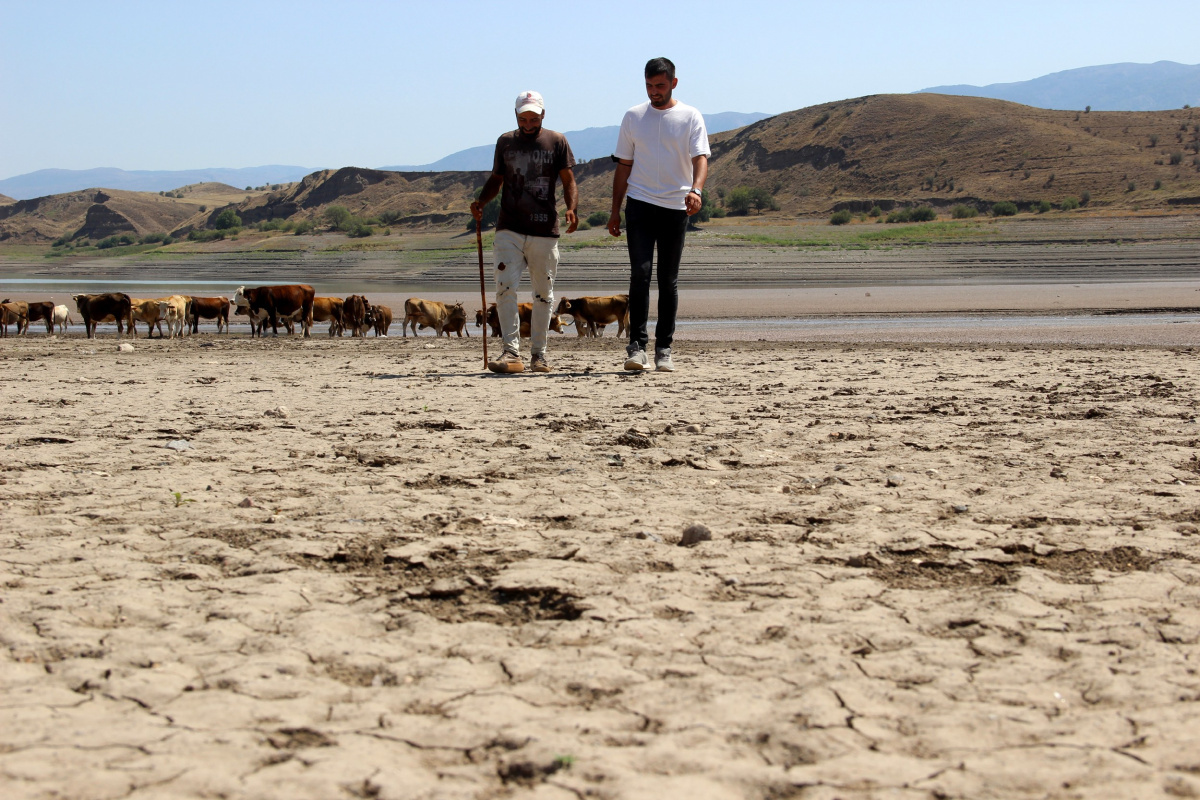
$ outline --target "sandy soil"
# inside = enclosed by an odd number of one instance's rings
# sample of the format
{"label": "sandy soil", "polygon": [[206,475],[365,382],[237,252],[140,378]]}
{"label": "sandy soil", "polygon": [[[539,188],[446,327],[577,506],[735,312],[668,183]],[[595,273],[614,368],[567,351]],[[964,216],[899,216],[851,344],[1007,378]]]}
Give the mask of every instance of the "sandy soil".
{"label": "sandy soil", "polygon": [[[1183,349],[896,346],[696,342],[679,345],[676,374],[617,372],[618,342],[555,340],[555,374],[500,377],[480,373],[479,340],[261,340],[205,335],[118,351],[115,339],[6,339],[0,506],[0,785],[6,798],[290,797],[469,798],[1114,798],[1200,795],[1200,481],[1197,352]],[[702,523],[712,539],[680,547],[685,527]]]}

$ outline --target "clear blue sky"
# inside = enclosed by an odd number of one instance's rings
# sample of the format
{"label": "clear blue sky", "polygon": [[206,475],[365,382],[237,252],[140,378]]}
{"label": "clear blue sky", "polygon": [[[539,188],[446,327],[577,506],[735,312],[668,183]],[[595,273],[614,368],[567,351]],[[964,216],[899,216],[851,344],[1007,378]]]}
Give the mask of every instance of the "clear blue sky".
{"label": "clear blue sky", "polygon": [[316,168],[428,163],[460,149],[488,143],[513,124],[513,100],[520,90],[537,89],[547,98],[547,127],[563,131],[618,124],[624,109],[644,99],[641,69],[647,58],[664,54],[676,62],[680,82],[675,96],[705,111],[781,112],[829,101],[876,93],[904,93],[935,85],[1021,81],[1064,69],[1120,62],[1200,62],[1194,0],[1141,3],[1089,0],[970,2],[706,2],[423,2],[260,0],[190,2],[115,0],[0,0],[0,179],[44,168],[180,169],[291,164]]}

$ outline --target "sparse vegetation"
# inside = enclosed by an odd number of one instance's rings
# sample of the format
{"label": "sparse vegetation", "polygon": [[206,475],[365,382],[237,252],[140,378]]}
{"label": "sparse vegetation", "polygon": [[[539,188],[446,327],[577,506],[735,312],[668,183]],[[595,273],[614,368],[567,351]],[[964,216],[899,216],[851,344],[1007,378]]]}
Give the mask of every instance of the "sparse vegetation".
{"label": "sparse vegetation", "polygon": [[[482,208],[481,230],[485,230],[495,227],[498,221],[500,210],[500,198],[498,194]],[[468,221],[466,229],[471,232],[476,231],[476,223],[473,217]],[[477,189],[475,193],[474,197],[477,201],[480,196],[482,189]],[[607,216],[604,221],[607,222]]]}
{"label": "sparse vegetation", "polygon": [[293,231],[294,235],[302,235],[311,232],[315,226],[311,220],[301,220],[296,222]]}
{"label": "sparse vegetation", "polygon": [[826,123],[830,118],[830,112],[825,112],[812,124],[812,128],[815,129],[820,127]]}
{"label": "sparse vegetation", "polygon": [[586,217],[586,223],[592,226],[606,226],[609,218],[609,212],[597,211],[590,214]]}
{"label": "sparse vegetation", "polygon": [[1162,181],[1157,179],[1154,183],[1153,189],[1156,190],[1160,190],[1162,186]]}
{"label": "sparse vegetation", "polygon": [[937,219],[937,214],[930,206],[922,206],[911,209],[901,209],[891,212],[886,219],[886,223],[890,224],[914,222],[929,222]]}
{"label": "sparse vegetation", "polygon": [[1134,192],[1136,189],[1136,183],[1133,181],[1129,181],[1127,185],[1126,192]]}
{"label": "sparse vegetation", "polygon": [[172,244],[175,241],[166,233],[149,233],[140,238],[139,243],[144,245],[151,244],[160,243],[164,245]]}
{"label": "sparse vegetation", "polygon": [[96,244],[98,249],[110,249],[114,247],[136,244],[132,236],[126,234],[110,236],[102,240]]}
{"label": "sparse vegetation", "polygon": [[1066,211],[1074,210],[1080,207],[1080,203],[1073,197],[1069,197],[1062,200],[1059,206],[1061,210]]}
{"label": "sparse vegetation", "polygon": [[366,221],[358,220],[350,228],[348,232],[349,236],[355,238],[366,238],[375,235],[375,229]]}
{"label": "sparse vegetation", "polygon": [[1182,151],[1174,151],[1170,154],[1169,161],[1170,165],[1180,165],[1183,159],[1183,155]]}
{"label": "sparse vegetation", "polygon": [[225,239],[227,235],[233,235],[235,231],[240,233],[240,228],[235,229],[219,230],[203,230],[195,229],[189,232],[187,237],[189,241],[198,242],[208,242]]}
{"label": "sparse vegetation", "polygon": [[881,217],[883,215],[883,211],[879,205],[873,205],[869,212],[868,211],[868,216],[875,218]]}
{"label": "sparse vegetation", "polygon": [[1046,213],[1052,210],[1053,206],[1049,201],[1045,200],[1041,200],[1036,204],[1035,208],[1038,213]]}
{"label": "sparse vegetation", "polygon": [[1018,213],[1017,205],[1010,201],[1001,201],[992,205],[991,210],[991,214],[996,217],[1003,216],[1012,216]]}
{"label": "sparse vegetation", "polygon": [[729,214],[735,216],[742,216],[747,214],[751,208],[760,212],[764,210],[778,210],[778,205],[770,193],[765,188],[757,187],[747,187],[743,186],[732,189],[726,198],[725,206]]}
{"label": "sparse vegetation", "polygon": [[834,213],[830,219],[830,224],[835,225],[844,225],[850,223],[854,217],[849,210],[842,210]]}
{"label": "sparse vegetation", "polygon": [[953,207],[951,214],[954,219],[965,219],[977,217],[979,211],[976,207],[964,204],[959,204]]}
{"label": "sparse vegetation", "polygon": [[1086,206],[1091,200],[1091,192],[1086,190],[1081,193],[1080,198],[1080,204]]}

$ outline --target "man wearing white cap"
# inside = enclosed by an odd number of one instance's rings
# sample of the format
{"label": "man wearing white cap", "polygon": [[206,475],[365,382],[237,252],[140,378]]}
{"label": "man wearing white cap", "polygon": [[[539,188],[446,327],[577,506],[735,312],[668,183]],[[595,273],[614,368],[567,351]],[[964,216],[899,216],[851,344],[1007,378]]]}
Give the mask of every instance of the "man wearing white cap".
{"label": "man wearing white cap", "polygon": [[481,223],[483,207],[503,189],[499,218],[493,246],[495,265],[496,304],[504,348],[502,355],[487,366],[496,373],[521,373],[525,368],[520,353],[520,337],[517,290],[522,273],[528,268],[533,294],[531,329],[531,372],[550,372],[546,351],[553,299],[553,284],[559,260],[558,242],[559,232],[555,193],[555,181],[562,181],[568,234],[576,231],[578,193],[572,170],[576,160],[564,135],[541,127],[545,115],[543,98],[537,92],[529,91],[519,94],[515,106],[518,128],[500,136],[496,144],[492,172],[470,210],[477,224]]}

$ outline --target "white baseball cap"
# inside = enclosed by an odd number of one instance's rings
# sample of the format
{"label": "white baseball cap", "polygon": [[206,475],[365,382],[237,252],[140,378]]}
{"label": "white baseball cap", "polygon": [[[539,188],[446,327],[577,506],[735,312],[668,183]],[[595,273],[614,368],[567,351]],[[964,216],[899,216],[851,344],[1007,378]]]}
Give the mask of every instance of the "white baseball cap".
{"label": "white baseball cap", "polygon": [[521,93],[517,98],[515,104],[516,113],[519,114],[528,111],[532,111],[540,114],[544,113],[544,102],[542,97],[538,92],[532,91],[527,91]]}

